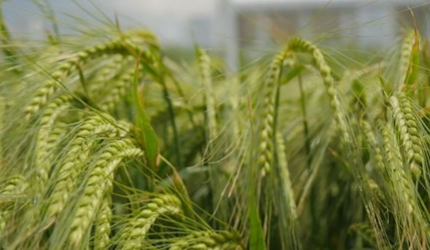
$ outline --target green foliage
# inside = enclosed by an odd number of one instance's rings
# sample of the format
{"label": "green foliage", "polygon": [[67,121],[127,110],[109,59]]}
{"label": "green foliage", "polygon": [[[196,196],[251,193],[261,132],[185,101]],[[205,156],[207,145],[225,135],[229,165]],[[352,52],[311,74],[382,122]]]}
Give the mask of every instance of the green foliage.
{"label": "green foliage", "polygon": [[[295,37],[269,62],[261,60],[250,65],[236,76],[228,77],[221,65],[206,51],[196,47],[196,60],[183,65],[169,58],[150,32],[109,30],[101,37],[83,34],[76,37],[57,37],[54,43],[51,36],[42,44],[12,40],[5,25],[1,22],[2,41],[5,49],[16,42],[13,50],[3,49],[0,67],[2,71],[0,87],[0,246],[4,249],[335,249],[430,249],[429,112],[429,47],[423,47],[416,30],[398,48],[398,57],[389,56],[374,64],[354,64],[335,67],[336,57],[309,41]],[[76,43],[86,38],[86,45]]]}

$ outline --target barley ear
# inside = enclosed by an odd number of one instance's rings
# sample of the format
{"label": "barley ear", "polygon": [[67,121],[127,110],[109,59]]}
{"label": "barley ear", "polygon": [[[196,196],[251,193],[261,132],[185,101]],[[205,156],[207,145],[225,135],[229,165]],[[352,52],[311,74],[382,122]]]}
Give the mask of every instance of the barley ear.
{"label": "barley ear", "polygon": [[150,200],[148,204],[146,204],[142,211],[138,212],[137,216],[131,218],[127,224],[125,224],[121,231],[120,230],[118,241],[121,246],[120,249],[127,250],[135,250],[142,249],[144,242],[150,228],[160,216],[168,215],[177,214],[181,213],[181,203],[179,199],[175,196],[171,195],[161,195],[157,197]]}
{"label": "barley ear", "polygon": [[103,151],[94,164],[94,166],[90,171],[88,179],[84,185],[83,192],[79,198],[76,205],[75,210],[71,224],[71,230],[68,238],[71,245],[76,246],[81,246],[81,243],[85,240],[89,227],[93,222],[103,197],[107,190],[111,190],[114,176],[114,173],[123,160],[137,158],[143,156],[143,151],[133,146],[136,143],[129,139],[120,139],[108,145]]}
{"label": "barley ear", "polygon": [[29,186],[25,179],[20,175],[14,175],[16,176],[9,177],[7,181],[2,185],[0,187],[0,242],[4,241],[6,240],[2,239],[7,230],[7,226],[9,221],[15,213],[17,213],[19,210],[18,206],[16,206],[18,200],[23,198],[25,195],[25,193]]}
{"label": "barley ear", "polygon": [[213,89],[213,83],[211,77],[211,61],[209,56],[203,50],[199,49],[197,50],[200,78],[201,82],[205,91],[205,97],[206,113],[208,124],[209,141],[212,141],[217,133],[216,111],[215,100]]}
{"label": "barley ear", "polygon": [[35,163],[36,174],[35,177],[35,184],[37,188],[38,192],[42,192],[43,189],[47,184],[52,161],[54,156],[53,152],[58,141],[61,136],[61,132],[65,130],[61,129],[56,129],[55,125],[57,118],[69,105],[69,103],[72,99],[71,95],[66,94],[57,98],[47,106],[40,120],[39,125],[40,127],[37,136],[35,151],[36,156]]}
{"label": "barley ear", "polygon": [[265,93],[263,104],[262,112],[261,116],[263,117],[259,129],[258,163],[259,168],[261,171],[263,176],[270,172],[272,167],[273,161],[275,134],[275,125],[276,109],[275,104],[279,87],[279,78],[281,77],[283,65],[285,60],[290,54],[285,50],[278,53],[271,63],[269,71],[264,83]]}
{"label": "barley ear", "polygon": [[143,32],[131,32],[122,35],[120,38],[112,39],[112,40],[89,48],[77,53],[61,65],[58,70],[51,74],[51,79],[44,83],[38,90],[35,96],[30,101],[29,105],[24,109],[25,117],[27,121],[50,101],[49,100],[64,82],[68,76],[70,76],[74,68],[84,64],[91,59],[99,58],[105,55],[129,55],[138,56],[149,64],[152,63],[152,56],[135,41],[149,41],[150,45],[155,45],[154,39],[150,39],[150,33],[143,35]]}
{"label": "barley ear", "polygon": [[111,224],[112,214],[111,202],[112,203],[109,191],[108,193],[101,203],[100,208],[95,221],[94,245],[94,249],[99,250],[103,250],[108,248],[110,242]]}
{"label": "barley ear", "polygon": [[174,250],[197,249],[210,249],[241,250],[245,249],[241,241],[240,236],[236,232],[222,231],[217,232],[213,231],[202,231],[198,232],[192,232],[191,234],[181,238],[179,238],[171,244],[169,250]]}
{"label": "barley ear", "polygon": [[400,93],[396,96],[391,96],[389,100],[392,112],[396,127],[402,143],[401,145],[404,149],[406,161],[408,162],[410,169],[416,179],[421,175],[422,170],[421,169],[424,160],[423,153],[423,147],[419,130],[417,119],[413,112],[412,106],[409,100],[403,93]]}
{"label": "barley ear", "polygon": [[385,170],[385,165],[381,149],[370,124],[370,123],[362,119],[361,124],[361,128],[363,132],[368,145],[369,145],[369,151],[373,156],[374,160],[374,164],[377,171],[381,176],[384,176]]}
{"label": "barley ear", "polygon": [[334,119],[338,128],[341,133],[342,143],[347,146],[350,146],[352,142],[350,134],[348,130],[347,121],[340,102],[339,99],[339,95],[338,91],[335,86],[335,82],[333,78],[331,73],[331,69],[326,62],[324,57],[321,51],[313,44],[303,39],[299,38],[293,38],[289,43],[289,50],[296,52],[304,52],[310,54],[314,60],[316,67],[319,71],[321,75],[330,101],[330,105],[333,111],[334,115]]}
{"label": "barley ear", "polygon": [[405,39],[401,49],[401,55],[399,69],[400,75],[399,79],[403,80],[399,83],[402,88],[408,96],[412,96],[417,86],[416,86],[418,78],[419,71],[420,65],[420,37],[418,31],[414,30],[414,31],[410,32],[406,39]]}
{"label": "barley ear", "polygon": [[85,168],[85,161],[89,158],[91,149],[97,139],[109,137],[118,136],[125,133],[117,127],[113,121],[109,121],[111,118],[106,119],[106,117],[94,116],[93,117],[87,118],[78,128],[75,136],[68,145],[68,149],[65,155],[59,161],[56,171],[53,175],[53,185],[48,206],[47,215],[49,218],[58,216],[64,208],[70,196],[77,184],[78,178]]}

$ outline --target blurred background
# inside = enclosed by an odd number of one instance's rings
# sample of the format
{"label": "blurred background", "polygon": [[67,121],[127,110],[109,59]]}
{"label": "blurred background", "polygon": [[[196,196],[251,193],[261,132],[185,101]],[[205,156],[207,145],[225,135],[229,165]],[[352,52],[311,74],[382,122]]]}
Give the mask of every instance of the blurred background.
{"label": "blurred background", "polygon": [[[165,47],[181,51],[191,50],[195,44],[223,55],[232,69],[237,67],[239,55],[251,58],[271,50],[275,51],[292,36],[298,35],[323,45],[353,48],[388,48],[397,43],[402,34],[414,27],[418,29],[423,37],[430,37],[430,2],[425,0],[253,0],[93,0],[7,0],[2,3],[4,17],[11,30],[16,31],[14,35],[38,39],[48,30],[57,29],[63,34],[73,33],[75,24],[82,21],[94,26],[101,25],[108,19],[113,20],[117,18],[121,28],[146,28],[156,33]],[[52,19],[58,20],[58,27],[52,27]]]}

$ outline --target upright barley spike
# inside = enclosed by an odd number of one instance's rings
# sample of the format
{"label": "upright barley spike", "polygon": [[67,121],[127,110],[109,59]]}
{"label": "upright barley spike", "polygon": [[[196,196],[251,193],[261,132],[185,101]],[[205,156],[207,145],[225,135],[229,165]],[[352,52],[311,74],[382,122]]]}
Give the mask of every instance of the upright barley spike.
{"label": "upright barley spike", "polygon": [[403,91],[409,95],[407,96],[412,96],[416,87],[417,80],[419,72],[420,65],[420,40],[419,33],[415,30],[409,33],[407,37],[402,44],[400,62],[399,69],[400,75],[399,79],[401,79],[399,83]]}
{"label": "upright barley spike", "polygon": [[211,76],[211,61],[208,55],[202,50],[198,48],[198,57],[200,77],[200,81],[202,82],[205,92],[206,110],[206,114],[208,122],[208,126],[209,140],[210,141],[214,139],[217,133],[216,114],[215,100],[214,95]]}
{"label": "upright barley spike", "polygon": [[388,125],[384,125],[381,132],[383,140],[383,146],[385,155],[387,162],[387,171],[389,178],[390,183],[387,183],[393,188],[392,192],[396,194],[395,198],[399,198],[401,206],[403,206],[405,212],[409,215],[417,209],[415,206],[415,199],[411,194],[410,185],[406,173],[402,167],[403,163],[402,164],[401,154],[399,150],[396,146],[393,141],[395,138],[393,135],[391,127]]}
{"label": "upright barley spike", "polygon": [[419,205],[419,198],[414,186],[411,175],[407,174],[403,166],[403,162],[401,158],[400,148],[394,143],[396,138],[390,126],[387,124],[382,129],[383,146],[387,162],[388,183],[386,183],[391,195],[392,201],[393,216],[399,225],[397,229],[398,230],[399,238],[407,241],[411,248],[420,249],[428,242],[429,232],[428,226]]}
{"label": "upright barley spike", "polygon": [[400,93],[396,96],[391,96],[389,100],[395,122],[396,127],[400,137],[402,144],[401,146],[404,148],[406,159],[415,178],[418,178],[421,174],[421,167],[423,163],[423,147],[419,130],[417,119],[413,112],[411,103],[408,99],[403,93]]}
{"label": "upright barley spike", "polygon": [[275,139],[274,127],[275,125],[275,108],[276,93],[279,86],[279,79],[282,72],[283,63],[287,56],[287,52],[283,50],[276,56],[272,62],[269,70],[268,75],[264,83],[265,93],[263,104],[262,115],[263,119],[261,122],[259,130],[260,131],[258,151],[258,165],[263,175],[268,174],[271,170],[271,166],[273,162],[273,143]]}

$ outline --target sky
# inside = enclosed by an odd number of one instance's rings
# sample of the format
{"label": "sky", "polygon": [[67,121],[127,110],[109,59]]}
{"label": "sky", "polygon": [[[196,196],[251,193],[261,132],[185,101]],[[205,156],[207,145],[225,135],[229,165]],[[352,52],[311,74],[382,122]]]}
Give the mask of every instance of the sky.
{"label": "sky", "polygon": [[[69,16],[86,18],[91,23],[97,23],[95,18],[103,15],[97,12],[98,8],[113,21],[116,14],[123,28],[145,28],[154,32],[160,39],[162,43],[179,46],[192,46],[195,41],[204,45],[211,46],[217,38],[227,36],[222,29],[217,28],[218,20],[222,20],[225,16],[220,17],[220,2],[229,1],[227,8],[231,10],[236,6],[241,6],[249,4],[263,5],[269,3],[284,3],[288,2],[301,3],[308,2],[324,4],[328,2],[333,5],[339,2],[354,2],[363,4],[363,2],[386,2],[399,1],[408,2],[413,0],[90,0],[46,0],[5,0],[2,6],[6,21],[12,30],[17,30],[16,35],[23,35],[31,37],[40,36],[46,28],[48,22],[43,20],[42,15],[33,2],[37,1],[43,3],[49,1],[53,7],[63,31],[68,31],[67,27],[74,27],[76,20],[67,17]],[[86,15],[85,11],[92,13]]]}
{"label": "sky", "polygon": [[[82,6],[86,10],[93,13],[97,13],[97,7],[113,20],[116,14],[122,27],[146,28],[151,30],[158,35],[162,42],[170,44],[187,45],[192,43],[192,30],[190,26],[193,21],[206,19],[209,20],[214,17],[216,6],[215,7],[216,0],[93,0],[91,5],[88,0],[48,0],[53,7],[56,13],[56,17],[60,22],[60,26],[73,26],[67,15],[83,17],[91,22],[97,23],[93,18],[86,14],[78,5]],[[19,34],[25,34],[34,37],[41,33],[44,28],[44,23],[42,17],[33,0],[6,0],[3,6],[3,12],[7,23],[13,30],[19,30]],[[36,0],[42,3],[47,0]],[[94,16],[101,16],[99,13]]]}
{"label": "sky", "polygon": [[124,21],[125,25],[135,26],[136,25],[145,26],[157,33],[161,40],[170,43],[175,43],[183,44],[192,43],[192,31],[190,28],[190,24],[193,20],[206,18],[211,19],[215,13],[215,0],[160,0],[132,0],[110,1],[102,0],[99,2],[105,2],[108,8],[116,11],[119,17]]}

